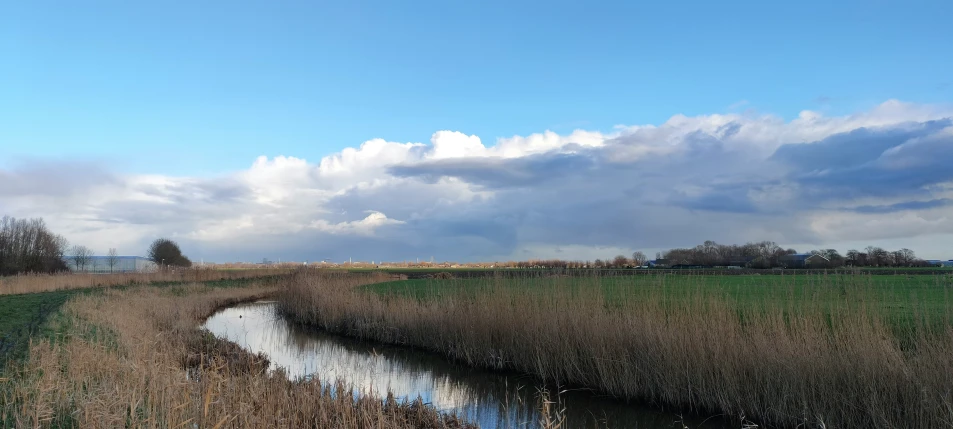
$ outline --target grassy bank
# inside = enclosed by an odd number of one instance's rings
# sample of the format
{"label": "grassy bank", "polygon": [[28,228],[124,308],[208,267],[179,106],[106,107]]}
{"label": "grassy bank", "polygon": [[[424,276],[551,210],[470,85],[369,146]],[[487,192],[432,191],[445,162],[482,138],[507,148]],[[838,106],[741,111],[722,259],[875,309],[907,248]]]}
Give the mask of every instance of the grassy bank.
{"label": "grassy bank", "polygon": [[254,284],[239,288],[219,288],[197,284],[165,287],[137,287],[126,290],[105,290],[95,294],[76,296],[64,304],[48,323],[44,336],[33,340],[27,360],[7,374],[0,384],[0,427],[238,427],[423,428],[467,427],[454,417],[441,415],[420,403],[404,404],[363,396],[356,400],[349,394],[333,395],[320,381],[290,382],[283,373],[266,371],[269,362],[262,356],[251,355],[194,327],[220,307],[275,294],[275,285]]}
{"label": "grassy bank", "polygon": [[365,286],[368,281],[328,273],[302,272],[282,291],[279,299],[284,311],[301,322],[334,332],[389,343],[427,348],[472,366],[523,371],[550,382],[588,386],[619,397],[676,405],[704,413],[744,417],[768,426],[919,428],[950,427],[953,417],[953,334],[948,323],[951,312],[945,279],[914,287],[924,298],[910,300],[908,324],[897,325],[883,300],[890,295],[867,276],[810,278],[787,285],[765,284],[760,287],[776,292],[754,291],[747,295],[707,287],[705,282],[658,278],[638,289],[596,278],[487,279],[417,283]]}
{"label": "grassy bank", "polygon": [[140,285],[158,283],[202,282],[274,277],[289,274],[291,269],[223,270],[215,269],[191,268],[187,269],[170,270],[151,273],[125,273],[103,274],[77,273],[49,274],[28,274],[5,277],[0,277],[0,295],[17,294],[27,294],[43,292],[102,287]]}
{"label": "grassy bank", "polygon": [[[25,294],[0,294],[0,375],[5,371],[7,362],[22,359],[26,354],[30,338],[36,335],[48,335],[47,320],[58,311],[63,304],[75,296],[104,293],[105,289],[100,287],[90,287],[88,288],[75,288]],[[211,280],[200,283],[212,288],[230,288],[247,286],[252,283],[275,284],[280,280],[280,276],[260,278],[250,277],[242,278]],[[176,289],[185,283],[171,281],[150,283],[152,286]],[[114,290],[124,290],[135,286],[122,285],[109,287]]]}

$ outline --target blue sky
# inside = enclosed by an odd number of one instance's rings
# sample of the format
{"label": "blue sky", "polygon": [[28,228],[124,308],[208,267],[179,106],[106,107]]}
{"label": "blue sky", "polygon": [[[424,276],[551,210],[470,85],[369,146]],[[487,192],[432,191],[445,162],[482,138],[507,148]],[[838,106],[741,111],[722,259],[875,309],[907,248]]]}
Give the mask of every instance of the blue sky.
{"label": "blue sky", "polygon": [[208,175],[247,167],[257,155],[294,155],[311,160],[376,137],[403,142],[425,142],[435,130],[450,129],[481,136],[485,141],[546,130],[568,132],[575,128],[607,131],[617,124],[661,123],[675,113],[690,115],[754,109],[792,119],[803,108],[837,115],[867,108],[891,98],[927,103],[949,100],[953,96],[951,2],[821,1],[793,2],[467,2],[253,2],[249,1],[165,2],[94,1],[86,3],[8,2],[0,19],[0,140],[7,162],[27,157],[82,157],[121,161],[118,168],[131,172]]}
{"label": "blue sky", "polygon": [[363,258],[369,260],[438,257],[461,260],[549,257],[589,259],[696,244],[708,239],[726,243],[767,240],[798,248],[911,247],[929,257],[953,259],[953,194],[953,54],[953,2],[819,1],[785,2],[400,2],[96,1],[84,3],[7,2],[0,15],[0,214],[42,218],[72,241],[104,251],[117,246],[137,255],[153,237],[171,237],[186,243],[194,260]]}

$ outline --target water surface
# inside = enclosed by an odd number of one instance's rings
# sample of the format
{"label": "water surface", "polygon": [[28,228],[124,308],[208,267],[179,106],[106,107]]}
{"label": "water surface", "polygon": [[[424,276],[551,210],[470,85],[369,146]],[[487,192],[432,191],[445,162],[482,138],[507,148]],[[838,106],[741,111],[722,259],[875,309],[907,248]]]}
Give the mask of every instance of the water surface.
{"label": "water surface", "polygon": [[[272,368],[282,367],[291,379],[315,377],[324,382],[344,381],[359,391],[372,392],[384,397],[389,390],[399,399],[414,400],[419,397],[441,411],[454,412],[486,428],[518,428],[539,427],[540,412],[538,393],[543,386],[530,377],[475,369],[452,363],[437,355],[408,348],[384,346],[301,328],[283,319],[277,312],[275,302],[258,302],[225,309],[208,319],[204,326],[216,336],[233,341],[249,351],[263,353],[270,359]],[[727,428],[724,420],[687,417],[638,404],[630,404],[581,389],[565,391],[556,398],[552,389],[553,410],[561,409],[566,420],[565,428],[599,427],[604,428]]]}

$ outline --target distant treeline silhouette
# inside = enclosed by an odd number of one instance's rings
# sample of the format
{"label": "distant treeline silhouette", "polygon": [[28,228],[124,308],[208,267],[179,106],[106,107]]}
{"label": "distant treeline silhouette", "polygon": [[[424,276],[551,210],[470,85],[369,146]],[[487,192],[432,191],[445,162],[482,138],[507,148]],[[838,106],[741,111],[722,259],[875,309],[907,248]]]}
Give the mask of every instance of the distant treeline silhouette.
{"label": "distant treeline silhouette", "polygon": [[[339,264],[347,267],[363,268],[384,267],[409,268],[500,268],[599,269],[622,269],[651,266],[658,267],[736,267],[762,269],[790,266],[790,255],[800,254],[795,249],[782,247],[773,241],[754,242],[741,245],[724,245],[709,240],[692,248],[676,248],[657,253],[654,260],[649,260],[643,252],[637,251],[630,256],[620,255],[603,259],[586,260],[536,259],[520,261],[460,263],[446,262],[388,262],[372,263],[358,262]],[[906,248],[894,251],[889,251],[879,247],[869,246],[862,250],[848,250],[843,256],[837,249],[822,249],[812,250],[803,254],[821,256],[825,259],[812,263],[814,267],[827,268],[850,267],[929,267],[935,265],[917,257],[914,251]]]}
{"label": "distant treeline silhouette", "polygon": [[[683,265],[704,266],[738,266],[750,268],[771,268],[785,266],[785,256],[799,253],[794,249],[785,249],[771,241],[765,241],[740,245],[723,245],[710,240],[691,248],[671,249],[661,256],[669,266]],[[843,256],[835,249],[824,249],[812,250],[805,253],[822,257],[826,261],[821,265],[825,267],[925,267],[930,265],[927,261],[917,258],[914,251],[906,248],[895,251],[888,251],[879,247],[869,246],[862,251],[851,249]]]}

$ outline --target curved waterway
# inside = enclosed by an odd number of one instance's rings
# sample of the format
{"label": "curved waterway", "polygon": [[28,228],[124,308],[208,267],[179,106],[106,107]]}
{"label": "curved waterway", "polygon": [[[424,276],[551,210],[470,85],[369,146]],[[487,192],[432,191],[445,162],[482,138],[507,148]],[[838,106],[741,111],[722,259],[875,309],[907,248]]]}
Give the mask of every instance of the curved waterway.
{"label": "curved waterway", "polygon": [[[233,307],[220,311],[207,320],[204,327],[217,336],[234,342],[251,352],[264,354],[270,359],[273,370],[281,366],[292,379],[315,377],[323,382],[342,380],[358,391],[375,393],[382,396],[390,391],[399,399],[414,401],[418,396],[441,411],[452,412],[479,424],[483,428],[538,428],[540,418],[538,393],[543,386],[531,377],[486,371],[452,363],[437,355],[407,348],[384,346],[301,328],[283,319],[279,314],[275,302],[257,302]],[[724,420],[687,417],[638,404],[630,404],[581,389],[564,391],[551,408],[564,410],[566,428],[721,428],[729,427]]]}

